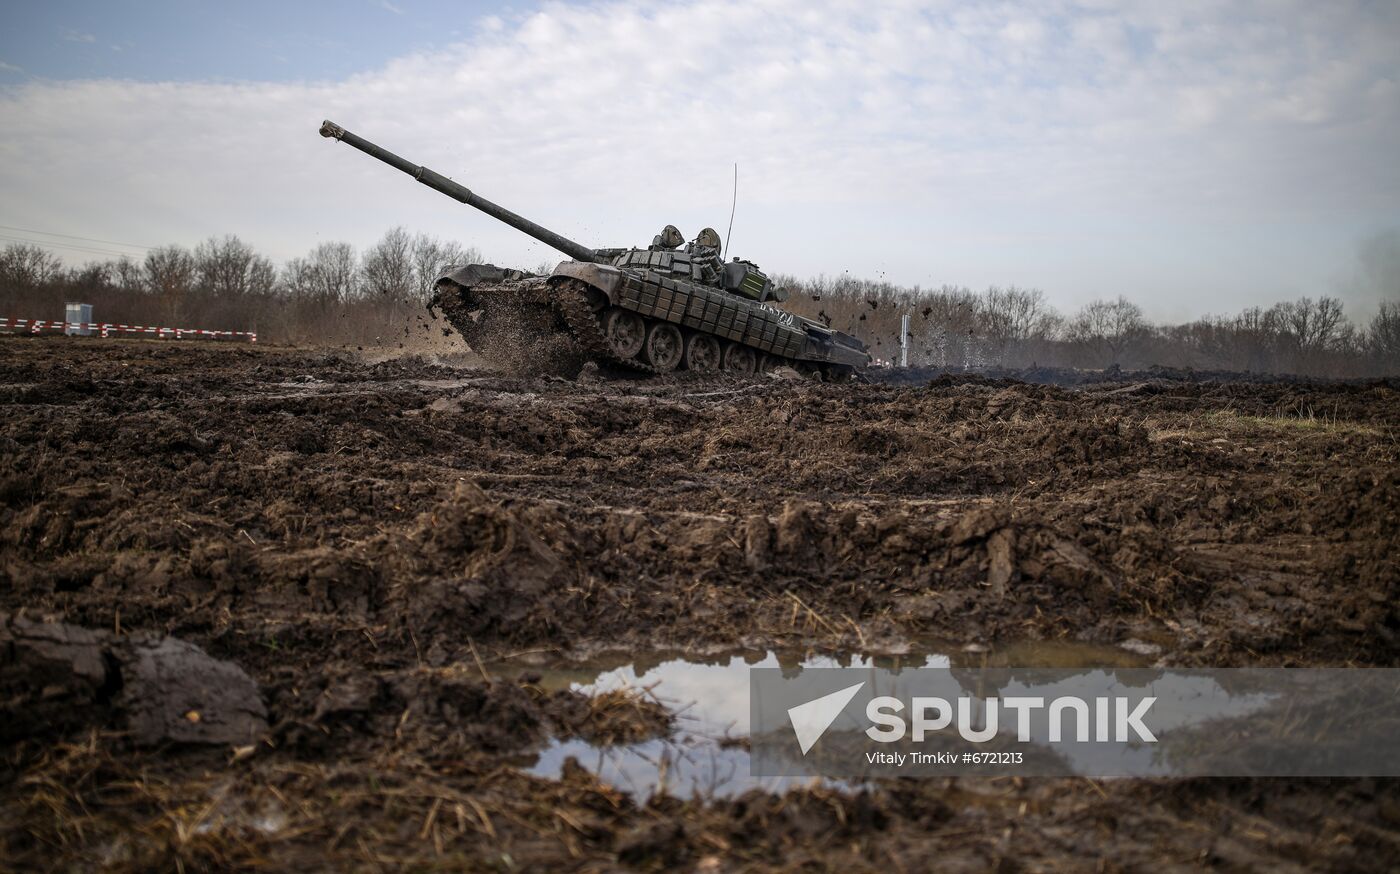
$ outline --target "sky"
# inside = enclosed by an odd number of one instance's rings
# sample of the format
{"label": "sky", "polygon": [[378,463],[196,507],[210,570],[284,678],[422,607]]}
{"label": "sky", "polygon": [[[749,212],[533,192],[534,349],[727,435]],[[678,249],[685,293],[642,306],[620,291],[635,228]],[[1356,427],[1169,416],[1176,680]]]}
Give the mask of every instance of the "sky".
{"label": "sky", "polygon": [[0,0],[0,242],[46,239],[73,263],[234,232],[280,262],[331,239],[366,247],[392,225],[477,247],[496,263],[533,267],[561,255],[316,132],[325,117],[587,246],[644,245],[668,222],[692,237],[707,224],[726,233],[738,164],[737,205],[729,253],[797,277],[848,274],[906,285],[1035,286],[1066,312],[1094,298],[1128,296],[1158,320],[1178,321],[1306,295],[1339,294],[1357,319],[1400,290],[1400,2],[1333,0],[976,3],[828,2],[820,0],[534,3],[307,0],[274,2]]}

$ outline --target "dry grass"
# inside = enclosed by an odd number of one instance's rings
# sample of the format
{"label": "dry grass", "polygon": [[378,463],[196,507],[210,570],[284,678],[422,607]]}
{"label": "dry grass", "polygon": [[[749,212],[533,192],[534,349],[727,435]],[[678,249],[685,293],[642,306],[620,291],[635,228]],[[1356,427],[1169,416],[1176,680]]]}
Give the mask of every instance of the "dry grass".
{"label": "dry grass", "polygon": [[1280,410],[1271,415],[1250,415],[1227,409],[1209,411],[1199,415],[1147,418],[1143,423],[1153,441],[1178,440],[1205,442],[1304,439],[1310,437],[1342,438],[1355,437],[1396,441],[1396,434],[1388,428],[1346,419],[1336,415],[1312,410]]}
{"label": "dry grass", "polygon": [[1207,426],[1233,432],[1249,433],[1263,431],[1279,431],[1295,433],[1311,433],[1335,435],[1358,435],[1374,437],[1384,436],[1386,432],[1374,426],[1346,420],[1324,411],[1320,413],[1310,408],[1300,411],[1280,411],[1270,416],[1242,415],[1230,410],[1212,411],[1202,416]]}
{"label": "dry grass", "polygon": [[[471,762],[432,766],[412,756],[391,753],[367,762],[331,764],[280,763],[272,761],[207,762],[207,768],[185,766],[180,776],[158,775],[163,757],[134,758],[117,739],[93,733],[84,743],[55,745],[29,767],[0,813],[0,856],[17,871],[59,868],[123,872],[285,869],[291,866],[314,870],[383,870],[407,866],[415,870],[519,870],[518,860],[538,855],[573,860],[606,854],[612,830],[586,811],[623,812],[632,806],[622,795],[585,774],[574,774],[562,783],[535,779],[510,768],[478,768]],[[605,722],[634,707],[634,694],[610,693],[597,710]]]}
{"label": "dry grass", "polygon": [[668,734],[674,725],[674,716],[652,693],[650,688],[627,687],[603,692],[587,699],[588,710],[582,719],[569,727],[580,737],[594,744],[604,746],[633,743]]}

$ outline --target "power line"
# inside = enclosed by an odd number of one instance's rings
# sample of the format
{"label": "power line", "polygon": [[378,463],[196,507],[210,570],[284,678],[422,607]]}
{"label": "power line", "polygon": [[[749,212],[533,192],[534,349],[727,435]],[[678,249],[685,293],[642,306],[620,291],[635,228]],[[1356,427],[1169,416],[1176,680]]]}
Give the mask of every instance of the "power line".
{"label": "power line", "polygon": [[71,235],[12,226],[0,225],[0,227],[7,230],[63,238],[145,250],[151,250],[159,247],[147,246]]}
{"label": "power line", "polygon": [[23,237],[0,234],[0,239],[11,242],[31,244],[43,248],[53,248],[64,249],[101,255],[121,257],[131,257],[130,253],[77,245],[52,242]]}
{"label": "power line", "polygon": [[35,245],[45,248],[57,248],[112,257],[131,257],[130,253],[66,244],[31,239],[0,234],[0,240]]}

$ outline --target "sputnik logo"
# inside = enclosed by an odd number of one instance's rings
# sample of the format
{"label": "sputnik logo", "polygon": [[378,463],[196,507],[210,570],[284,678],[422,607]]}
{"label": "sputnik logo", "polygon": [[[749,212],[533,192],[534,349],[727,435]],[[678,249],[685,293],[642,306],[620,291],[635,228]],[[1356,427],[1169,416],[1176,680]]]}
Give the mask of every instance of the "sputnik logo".
{"label": "sputnik logo", "polygon": [[849,687],[788,709],[787,712],[803,756],[807,753],[826,731],[863,686],[863,681]]}

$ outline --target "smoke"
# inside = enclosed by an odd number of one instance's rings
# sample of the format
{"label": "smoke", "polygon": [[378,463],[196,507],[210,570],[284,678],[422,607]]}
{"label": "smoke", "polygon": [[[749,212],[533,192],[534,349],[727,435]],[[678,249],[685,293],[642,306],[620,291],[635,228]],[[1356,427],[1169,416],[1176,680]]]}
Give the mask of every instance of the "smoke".
{"label": "smoke", "polygon": [[1343,294],[1356,309],[1352,314],[1354,318],[1367,319],[1376,312],[1383,301],[1400,302],[1400,229],[1391,228],[1375,234],[1362,240],[1357,246],[1357,264],[1354,275],[1343,284]]}

